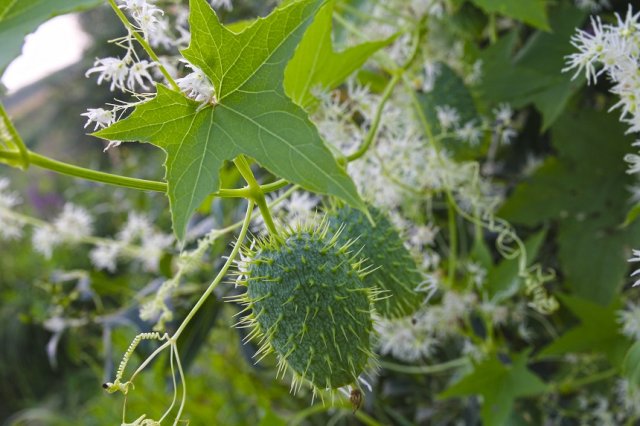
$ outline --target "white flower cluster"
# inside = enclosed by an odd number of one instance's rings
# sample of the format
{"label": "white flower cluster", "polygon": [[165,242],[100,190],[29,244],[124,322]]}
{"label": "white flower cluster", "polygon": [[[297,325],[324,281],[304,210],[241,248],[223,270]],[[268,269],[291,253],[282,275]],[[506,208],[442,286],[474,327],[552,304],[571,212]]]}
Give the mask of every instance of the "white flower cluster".
{"label": "white flower cluster", "polygon": [[378,346],[380,353],[384,355],[389,354],[398,359],[407,362],[414,362],[429,358],[442,340],[446,337],[455,335],[458,330],[460,321],[465,318],[477,303],[477,297],[472,293],[461,294],[449,290],[444,295],[440,303],[421,310],[412,316],[398,319],[386,319],[378,318],[375,323],[375,328],[378,335]]}
{"label": "white flower cluster", "polygon": [[622,326],[622,333],[633,340],[640,340],[640,305],[632,302],[628,302],[624,309],[617,312],[619,322]]}
{"label": "white flower cluster", "polygon": [[[631,4],[624,19],[616,13],[616,24],[603,24],[599,17],[592,17],[590,30],[579,30],[572,38],[572,43],[579,51],[568,56],[568,66],[562,71],[576,70],[574,78],[584,72],[589,83],[594,83],[604,73],[613,84],[611,92],[619,97],[620,101],[610,109],[621,109],[620,120],[629,125],[628,133],[640,133],[640,13],[634,13]],[[624,158],[630,164],[629,173],[640,173],[640,156],[635,154],[629,154]],[[640,145],[640,140],[633,145]]]}
{"label": "white flower cluster", "polygon": [[145,80],[151,83],[153,79],[148,70],[156,64],[143,60],[134,61],[132,55],[128,52],[124,58],[109,57],[97,59],[92,67],[84,74],[88,77],[94,73],[98,73],[97,83],[100,84],[104,81],[110,82],[110,90],[118,89],[124,91],[135,89],[136,84],[147,91],[150,88],[145,84]]}
{"label": "white flower cluster", "polygon": [[191,64],[185,61],[184,61],[187,67],[192,69],[194,71],[181,78],[177,79],[176,82],[182,91],[186,93],[191,98],[198,102],[200,102],[204,105],[216,102],[215,91],[214,87],[202,70]]}
{"label": "white flower cluster", "polygon": [[[633,256],[627,261],[632,262],[640,262],[640,250],[638,250],[634,249],[633,251],[632,249]],[[632,274],[631,276],[635,276],[640,274],[640,269],[636,269]],[[639,279],[635,281],[633,285],[634,287],[640,285],[640,279]]]}
{"label": "white flower cluster", "polygon": [[602,11],[603,9],[607,9],[611,7],[611,4],[609,0],[575,0],[575,3],[578,8],[595,13]]}
{"label": "white flower cluster", "polygon": [[23,223],[14,217],[11,212],[13,208],[21,203],[21,199],[17,193],[8,190],[10,183],[8,178],[0,178],[0,239],[7,240],[12,240],[20,238],[22,234]]}
{"label": "white flower cluster", "polygon": [[217,9],[219,8],[223,8],[229,11],[231,11],[233,8],[232,0],[211,0],[211,3],[210,1],[212,7]]}
{"label": "white flower cluster", "polygon": [[96,245],[89,255],[94,266],[99,269],[104,269],[114,273],[116,269],[118,258],[128,258],[141,262],[145,271],[156,272],[161,258],[165,252],[174,242],[173,236],[158,232],[152,225],[148,218],[136,213],[130,213],[127,221],[114,240],[107,240]]}
{"label": "white flower cluster", "polygon": [[128,12],[137,24],[137,28],[143,33],[145,39],[149,40],[152,34],[156,34],[163,31],[163,22],[162,18],[165,13],[149,0],[120,0],[121,5],[120,7]]}
{"label": "white flower cluster", "polygon": [[53,251],[55,247],[65,243],[78,243],[83,239],[90,236],[92,232],[93,217],[84,208],[67,203],[64,207],[62,212],[55,218],[51,224],[47,226],[37,227],[33,233],[32,238],[33,247],[47,258],[51,258]]}

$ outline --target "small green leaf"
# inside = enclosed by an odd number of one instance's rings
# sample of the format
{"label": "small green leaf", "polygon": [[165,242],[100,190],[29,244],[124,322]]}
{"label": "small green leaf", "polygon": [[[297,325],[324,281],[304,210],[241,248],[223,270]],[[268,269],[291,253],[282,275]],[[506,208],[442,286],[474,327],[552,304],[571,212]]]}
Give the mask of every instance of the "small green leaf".
{"label": "small green leaf", "polygon": [[640,341],[636,342],[630,347],[625,356],[622,365],[622,374],[633,386],[638,387],[640,386]]}
{"label": "small green leaf", "polygon": [[153,143],[167,152],[166,176],[175,234],[182,239],[189,218],[209,193],[220,189],[219,172],[224,162],[242,154],[252,157],[274,174],[296,183],[311,191],[337,196],[356,208],[364,208],[353,183],[344,170],[337,163],[303,110],[286,97],[283,90],[284,69],[311,18],[323,2],[319,0],[299,1],[278,9],[265,18],[259,19],[237,35],[224,27],[205,0],[191,0],[190,24],[192,31],[191,45],[183,53],[185,58],[205,72],[216,88],[217,105],[203,108],[180,93],[159,85],[156,97],[137,107],[129,117],[95,134],[105,139],[128,141],[139,140]]}
{"label": "small green leaf", "polygon": [[476,365],[473,371],[439,395],[439,398],[448,398],[464,396],[480,395],[484,398],[481,412],[483,423],[487,425],[498,426],[507,424],[515,400],[521,397],[527,397],[537,395],[546,391],[548,387],[539,377],[529,371],[527,367],[528,357],[528,351],[513,356],[511,363],[506,363],[495,357],[491,357]]}
{"label": "small green leaf", "polygon": [[558,297],[565,306],[580,320],[580,324],[566,332],[541,351],[537,356],[542,357],[561,355],[568,353],[593,352],[605,353],[612,365],[619,366],[631,342],[619,332],[620,326],[617,320],[616,312],[620,309],[620,302],[616,301],[607,307],[603,307],[588,300],[577,297],[559,294]]}
{"label": "small green leaf", "polygon": [[25,36],[34,31],[42,23],[55,16],[96,6],[102,2],[99,0],[5,0],[0,2],[0,39],[2,43],[2,49],[0,49],[0,75],[11,61],[20,54],[21,47]]}
{"label": "small green leaf", "polygon": [[[522,49],[514,57],[512,54],[517,43],[517,32],[513,31],[482,52],[480,57],[483,61],[483,77],[480,87],[484,98],[492,103],[508,102],[517,108],[533,103],[543,116],[543,130],[549,128],[562,113],[566,107],[570,98],[585,83],[583,76],[572,81],[572,74],[560,72],[565,66],[565,57],[574,50],[569,41],[575,30],[584,20],[586,14],[570,5],[559,5],[552,9],[551,19],[552,33],[539,32],[530,37]],[[513,1],[514,5],[520,1]]]}
{"label": "small green leaf", "polygon": [[478,6],[488,13],[499,13],[505,16],[519,20],[538,28],[546,31],[550,30],[546,8],[547,4],[547,0],[471,0]]}
{"label": "small green leaf", "polygon": [[286,67],[284,85],[286,94],[296,103],[304,108],[308,108],[315,100],[311,92],[315,88],[319,86],[324,90],[330,90],[336,87],[355,71],[360,68],[371,55],[391,42],[394,37],[379,41],[363,43],[340,52],[334,52],[332,40],[332,17],[335,1],[330,1],[318,12],[313,22],[308,28],[293,57]]}
{"label": "small green leaf", "polygon": [[624,223],[620,226],[624,228],[625,228],[634,223],[640,214],[640,204],[636,204],[629,210],[626,217]]}

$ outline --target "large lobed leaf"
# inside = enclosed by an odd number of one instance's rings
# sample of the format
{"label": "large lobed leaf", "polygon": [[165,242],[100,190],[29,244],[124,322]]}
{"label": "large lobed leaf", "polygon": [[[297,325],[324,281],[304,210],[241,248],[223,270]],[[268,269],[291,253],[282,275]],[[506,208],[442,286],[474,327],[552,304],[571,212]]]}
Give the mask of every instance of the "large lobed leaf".
{"label": "large lobed leaf", "polygon": [[547,6],[547,0],[471,0],[478,6],[488,13],[498,13],[524,22],[543,30],[550,30],[546,8]]}
{"label": "large lobed leaf", "polygon": [[584,84],[584,78],[578,78],[573,82],[571,73],[562,73],[567,55],[573,52],[573,48],[569,41],[576,28],[581,26],[586,14],[570,5],[561,4],[553,8],[551,18],[552,33],[538,32],[529,38],[524,46],[516,55],[512,55],[517,42],[517,32],[513,31],[482,52],[481,57],[483,61],[483,78],[480,85],[484,98],[494,103],[509,102],[515,107],[521,107],[533,103],[543,116],[543,131],[551,126],[562,113],[566,107],[570,98]]}
{"label": "large lobed leaf", "polygon": [[580,320],[580,324],[566,332],[543,349],[537,356],[543,357],[566,354],[566,353],[597,352],[604,353],[612,364],[617,366],[622,364],[626,352],[630,346],[629,340],[619,332],[620,325],[616,314],[621,307],[620,301],[616,301],[609,306],[604,307],[582,298],[565,295],[558,295],[562,303]]}
{"label": "large lobed leaf", "polygon": [[215,86],[218,104],[203,108],[183,95],[160,85],[155,98],[137,107],[129,117],[94,135],[107,139],[129,141],[138,140],[151,142],[167,151],[166,177],[174,227],[177,237],[182,238],[190,216],[208,194],[219,189],[219,171],[225,160],[231,160],[240,154],[251,156],[273,173],[312,191],[334,195],[357,208],[364,208],[353,183],[333,157],[304,111],[286,96],[283,88],[284,70],[312,17],[324,2],[320,0],[305,0],[289,4],[258,20],[239,33],[233,33],[222,25],[206,0],[190,0],[192,41],[189,48],[182,52],[185,58],[203,70]]}
{"label": "large lobed leaf", "polygon": [[500,215],[511,221],[533,226],[551,220],[558,221],[559,260],[565,281],[574,294],[605,306],[609,304],[622,284],[628,269],[627,257],[631,247],[640,243],[640,223],[636,223],[625,229],[620,229],[620,225],[624,220],[629,194],[627,189],[633,182],[633,178],[625,172],[626,166],[622,159],[634,139],[624,136],[625,128],[613,113],[590,111],[582,111],[578,113],[566,113],[552,128],[552,142],[558,153],[558,157],[549,157],[530,179],[520,184],[502,208]]}
{"label": "large lobed leaf", "polygon": [[0,75],[9,63],[20,54],[20,50],[25,36],[35,30],[41,24],[54,16],[95,6],[101,3],[101,0],[0,0],[0,39],[2,46],[0,50]]}
{"label": "large lobed leaf", "polygon": [[490,357],[476,365],[473,371],[439,395],[440,398],[447,398],[476,395],[482,395],[483,399],[481,414],[484,425],[500,426],[508,424],[515,400],[519,398],[537,395],[546,391],[548,387],[542,380],[527,369],[528,351],[516,355],[510,360],[502,360],[495,357]]}

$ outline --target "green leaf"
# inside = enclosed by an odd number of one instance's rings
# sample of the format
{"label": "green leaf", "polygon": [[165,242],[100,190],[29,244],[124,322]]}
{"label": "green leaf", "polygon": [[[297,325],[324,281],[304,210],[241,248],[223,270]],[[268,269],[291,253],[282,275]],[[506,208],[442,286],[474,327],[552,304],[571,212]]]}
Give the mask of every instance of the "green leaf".
{"label": "green leaf", "polygon": [[640,204],[635,204],[628,212],[624,222],[621,226],[624,228],[634,223],[640,214]]}
{"label": "green leaf", "polygon": [[310,91],[318,86],[325,90],[330,90],[336,87],[355,71],[360,68],[371,55],[392,41],[394,37],[379,41],[363,43],[340,52],[334,52],[332,38],[332,17],[335,1],[330,1],[320,9],[313,22],[308,28],[293,57],[287,66],[285,73],[284,87],[287,95],[296,103],[304,108],[308,108],[316,100]]}
{"label": "green leaf", "polygon": [[191,0],[190,24],[192,31],[191,45],[183,53],[184,57],[205,72],[216,88],[218,104],[204,108],[181,94],[160,85],[155,98],[137,107],[129,117],[95,134],[99,137],[124,141],[139,140],[151,142],[167,151],[166,176],[175,234],[182,239],[189,217],[208,194],[219,189],[219,172],[225,160],[231,160],[240,154],[251,156],[274,174],[296,183],[311,191],[333,195],[358,208],[364,208],[353,183],[333,157],[304,111],[285,96],[282,85],[285,67],[311,18],[322,4],[321,0],[308,0],[297,2],[276,10],[266,18],[257,20],[242,32],[235,34],[225,28],[205,0]]}
{"label": "green leaf", "polygon": [[[585,80],[581,77],[572,82],[572,74],[561,72],[565,65],[565,57],[574,50],[569,41],[576,28],[581,26],[586,14],[572,6],[563,4],[553,8],[551,23],[553,30],[552,34],[539,32],[530,37],[523,48],[514,56],[512,54],[517,43],[517,32],[513,31],[482,52],[480,56],[483,61],[483,77],[480,87],[484,98],[491,103],[507,102],[518,108],[533,103],[543,116],[543,131],[551,126],[564,110],[571,96],[583,85]],[[512,4],[520,4],[515,0]]]}
{"label": "green leaf", "polygon": [[89,8],[100,4],[101,0],[1,0],[0,5],[0,39],[2,43],[2,49],[0,49],[0,75],[11,61],[20,54],[21,47],[25,36],[34,31],[41,24],[54,16]]}
{"label": "green leaf", "polygon": [[561,355],[568,353],[576,353],[585,352],[589,353],[598,352],[604,353],[614,367],[620,364],[630,344],[627,338],[619,333],[620,325],[617,320],[616,312],[621,308],[619,300],[606,307],[603,307],[588,300],[577,297],[559,294],[558,297],[565,306],[580,320],[580,324],[566,332],[541,351],[537,356],[542,357]]}
{"label": "green leaf", "polygon": [[546,8],[547,4],[547,0],[473,0],[471,1],[488,13],[498,13],[511,18],[522,21],[533,26],[546,31],[550,31]]}
{"label": "green leaf", "polygon": [[624,221],[629,196],[627,187],[633,184],[633,178],[626,173],[626,166],[622,159],[634,140],[624,135],[626,128],[615,115],[605,112],[581,111],[561,117],[551,130],[552,142],[559,156],[548,158],[529,180],[519,185],[500,211],[500,215],[508,220],[532,226],[551,220],[558,221],[557,241],[559,246],[559,258],[564,278],[575,294],[603,305],[608,305],[623,282],[628,269],[627,257],[630,247],[640,242],[640,221],[621,230],[619,225]]}
{"label": "green leaf", "polygon": [[640,386],[640,341],[636,342],[630,347],[625,356],[622,365],[622,374],[632,385],[636,387]]}
{"label": "green leaf", "polygon": [[506,424],[513,407],[514,401],[519,398],[537,395],[546,391],[548,387],[539,377],[529,371],[527,367],[528,351],[513,356],[510,364],[503,362],[496,357],[491,357],[476,365],[473,371],[439,395],[439,398],[446,398],[475,395],[480,395],[484,398],[481,413],[483,424],[495,426],[500,426]]}
{"label": "green leaf", "polygon": [[[450,106],[458,111],[461,125],[473,120],[476,125],[480,125],[480,120],[471,94],[464,82],[451,68],[444,64],[438,64],[440,71],[435,80],[432,91],[417,94],[424,116],[430,125],[433,136],[437,136],[443,133],[437,118],[437,107]],[[451,138],[444,138],[442,142],[443,147],[457,159],[471,159],[483,150],[483,143],[476,146]]]}

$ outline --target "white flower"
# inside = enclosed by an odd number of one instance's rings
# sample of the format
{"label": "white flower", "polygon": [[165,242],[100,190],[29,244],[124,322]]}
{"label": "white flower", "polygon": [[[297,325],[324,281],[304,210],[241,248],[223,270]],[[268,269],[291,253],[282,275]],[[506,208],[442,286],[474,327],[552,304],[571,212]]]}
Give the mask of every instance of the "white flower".
{"label": "white flower", "polygon": [[442,106],[436,106],[436,110],[437,118],[439,122],[442,129],[446,131],[451,128],[456,126],[460,120],[459,112],[454,108],[448,105]]}
{"label": "white flower", "polygon": [[428,61],[424,63],[423,70],[423,75],[422,92],[428,93],[432,91],[435,85],[435,81],[436,81],[441,72],[441,68],[440,64]]}
{"label": "white flower", "polygon": [[36,251],[37,251],[43,255],[48,259],[52,257],[53,248],[61,243],[61,239],[59,235],[52,229],[48,227],[41,227],[35,229],[32,235],[32,244]]}
{"label": "white flower", "polygon": [[124,4],[120,7],[128,11],[138,25],[138,27],[143,33],[144,37],[148,40],[150,34],[157,30],[157,28],[161,23],[161,17],[164,13],[161,9],[157,8],[153,3],[147,0],[121,0]]}
{"label": "white flower", "polygon": [[495,116],[496,121],[508,125],[510,124],[513,116],[513,110],[511,106],[507,103],[502,103],[492,111]]}
{"label": "white flower", "polygon": [[6,240],[18,239],[22,234],[23,223],[14,218],[10,213],[13,208],[21,203],[22,201],[18,193],[7,191],[10,183],[8,178],[0,178],[0,238]]}
{"label": "white flower", "polygon": [[[640,260],[640,250],[632,249],[633,257],[628,260],[630,262],[639,262]],[[640,274],[640,269],[637,269],[630,275],[633,276]],[[640,279],[638,279],[633,285],[634,287],[638,285],[640,285]]]}
{"label": "white flower", "polygon": [[417,225],[412,227],[409,233],[409,243],[413,246],[417,248],[421,249],[426,246],[433,246],[435,237],[439,231],[438,227],[432,224],[428,224],[426,225]]}
{"label": "white flower", "polygon": [[137,213],[130,213],[124,226],[117,235],[117,240],[124,245],[132,245],[139,244],[141,248],[140,252],[134,257],[141,262],[146,271],[152,272],[156,272],[159,266],[159,262],[168,247],[170,247],[174,240],[172,235],[166,235],[156,231],[147,217]]}
{"label": "white flower", "polygon": [[297,222],[301,224],[313,219],[315,215],[315,208],[320,200],[320,198],[308,192],[297,191],[291,194],[290,198],[282,203],[282,207],[287,210],[288,214],[285,220],[289,223]]}
{"label": "white flower", "polygon": [[482,81],[483,71],[483,65],[484,65],[483,61],[479,59],[474,62],[469,73],[465,77],[465,83],[472,85],[478,84]]}
{"label": "white flower", "polygon": [[565,72],[577,68],[576,72],[573,77],[574,79],[585,70],[588,82],[595,82],[598,75],[595,70],[595,66],[601,54],[606,48],[605,34],[602,23],[599,17],[593,18],[591,18],[592,28],[592,33],[580,30],[571,38],[571,42],[580,52],[568,55],[568,65],[561,71]]}
{"label": "white flower", "polygon": [[215,89],[206,76],[200,69],[188,63],[185,65],[194,71],[182,78],[175,80],[181,90],[185,92],[188,96],[196,101],[201,102],[204,104],[209,103],[215,103]]}
{"label": "white flower", "polygon": [[122,141],[108,141],[108,143],[106,147],[104,148],[103,152],[105,152],[112,148],[120,146],[122,143]]}
{"label": "white flower", "polygon": [[87,77],[94,73],[99,73],[97,82],[99,85],[104,81],[111,81],[110,90],[112,91],[116,88],[121,90],[125,90],[125,80],[129,71],[127,64],[129,62],[129,58],[122,59],[113,57],[108,57],[95,60],[94,66],[88,70],[85,75]]}
{"label": "white flower", "polygon": [[378,346],[382,355],[389,354],[400,360],[408,362],[414,362],[431,356],[436,348],[438,340],[433,334],[430,323],[421,321],[418,317],[406,317],[394,320],[378,318],[375,323],[375,328],[379,337]]}
{"label": "white flower", "polygon": [[106,110],[102,108],[98,108],[94,109],[89,108],[86,113],[81,114],[81,116],[86,116],[88,120],[87,121],[84,127],[88,127],[91,123],[95,123],[94,131],[100,128],[104,128],[109,126],[115,122],[115,115],[114,111],[110,110]]}
{"label": "white flower", "polygon": [[93,265],[98,269],[104,269],[110,272],[115,272],[117,259],[121,249],[120,245],[116,243],[106,244],[98,244],[89,254],[90,259]]}
{"label": "white flower", "polygon": [[473,121],[468,121],[464,126],[457,129],[456,131],[456,135],[459,139],[468,143],[472,145],[477,145],[479,142],[482,134],[480,128],[476,127]]}
{"label": "white flower", "polygon": [[149,220],[146,216],[134,212],[129,214],[126,222],[124,226],[117,235],[118,240],[126,244],[130,244],[139,239],[152,232],[152,227]]}
{"label": "white flower", "polygon": [[64,207],[62,212],[54,221],[52,225],[56,232],[61,236],[64,241],[74,242],[91,235],[93,219],[85,209],[74,205],[68,202]]}
{"label": "white flower", "polygon": [[599,12],[603,9],[607,8],[607,9],[611,7],[609,0],[575,0],[576,6],[581,9],[584,10],[596,13]]}
{"label": "white flower", "polygon": [[487,270],[477,263],[473,262],[468,262],[466,265],[467,272],[469,273],[472,282],[478,287],[482,287],[486,278],[487,274]]}
{"label": "white flower", "polygon": [[52,257],[53,248],[60,244],[67,242],[77,242],[90,235],[92,231],[92,225],[93,219],[86,210],[73,204],[67,203],[58,217],[49,225],[36,228],[32,236],[32,243],[35,249],[47,258]]}
{"label": "white flower", "polygon": [[211,0],[211,5],[212,7],[217,9],[219,8],[223,8],[229,11],[233,10],[232,0]]}
{"label": "white flower", "polygon": [[156,272],[158,269],[160,260],[164,254],[166,249],[173,243],[173,236],[159,233],[155,231],[144,236],[142,240],[142,253],[138,258],[143,264],[144,270],[151,272]]}
{"label": "white flower", "polygon": [[142,60],[135,63],[130,67],[127,81],[127,85],[132,91],[136,83],[145,90],[149,88],[145,85],[144,78],[150,82],[154,81],[148,71],[148,68],[154,67],[155,63],[150,63],[146,60]]}
{"label": "white flower", "polygon": [[[640,339],[640,305],[632,302],[628,302],[624,310],[617,311],[618,321],[622,326],[622,333],[635,341]],[[637,255],[640,253],[634,253]]]}

